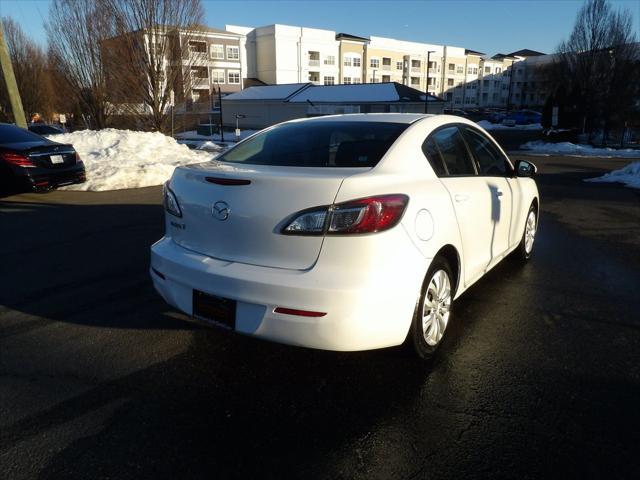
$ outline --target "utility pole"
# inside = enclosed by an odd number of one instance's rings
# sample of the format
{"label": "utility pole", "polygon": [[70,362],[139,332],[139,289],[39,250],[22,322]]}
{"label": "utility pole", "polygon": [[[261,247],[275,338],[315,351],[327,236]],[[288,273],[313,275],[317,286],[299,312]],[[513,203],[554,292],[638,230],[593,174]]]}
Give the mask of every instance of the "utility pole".
{"label": "utility pole", "polygon": [[14,120],[17,126],[23,128],[27,129],[27,124],[22,104],[11,61],[9,56],[4,34],[2,22],[0,22],[0,63],[11,104]]}
{"label": "utility pole", "polygon": [[424,113],[427,114],[428,112],[429,83],[429,78],[430,78],[429,74],[430,62],[430,55],[431,53],[435,53],[435,51],[428,51],[427,54],[426,76],[425,97]]}

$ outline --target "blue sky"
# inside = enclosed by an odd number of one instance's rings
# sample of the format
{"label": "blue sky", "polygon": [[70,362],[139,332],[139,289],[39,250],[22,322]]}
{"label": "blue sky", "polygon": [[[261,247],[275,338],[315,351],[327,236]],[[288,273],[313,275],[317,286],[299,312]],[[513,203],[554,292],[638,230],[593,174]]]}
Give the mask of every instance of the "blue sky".
{"label": "blue sky", "polygon": [[[548,53],[569,33],[582,0],[511,0],[387,1],[339,1],[335,0],[297,1],[222,1],[204,0],[205,21],[209,26],[223,28],[225,24],[256,26],[278,23],[322,28],[364,36],[375,35],[408,40],[465,47],[490,54],[528,48]],[[45,36],[42,24],[47,16],[49,0],[0,0],[0,16],[13,16],[34,39],[44,44]],[[614,6],[626,7],[633,13],[636,32],[640,34],[640,0],[613,0]]]}

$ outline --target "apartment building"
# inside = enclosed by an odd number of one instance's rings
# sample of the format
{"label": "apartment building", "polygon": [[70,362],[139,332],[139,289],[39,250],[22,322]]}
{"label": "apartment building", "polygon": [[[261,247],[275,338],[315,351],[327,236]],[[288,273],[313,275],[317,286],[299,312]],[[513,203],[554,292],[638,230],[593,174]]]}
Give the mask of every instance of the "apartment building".
{"label": "apartment building", "polygon": [[[109,64],[120,61],[119,52],[128,45],[140,45],[148,55],[152,51],[158,55],[162,55],[162,69],[160,77],[160,91],[173,90],[178,108],[178,114],[182,111],[210,111],[216,98],[213,94],[219,90],[222,95],[238,92],[242,89],[246,62],[244,58],[244,46],[240,42],[242,36],[228,31],[200,26],[193,30],[187,31],[168,28],[153,32],[145,31],[137,31],[103,41],[101,47],[105,53],[103,57]],[[129,106],[122,111],[131,110],[131,106],[135,107],[139,100],[127,91],[122,79],[115,75],[109,75],[109,70],[118,70],[107,68],[107,80],[111,91],[116,93],[112,95],[115,106],[126,104]],[[177,76],[169,75],[169,68],[180,67]],[[127,82],[135,80],[127,78]],[[167,83],[173,79],[172,85]],[[137,108],[145,108],[140,104]]]}
{"label": "apartment building", "polygon": [[246,75],[243,70],[244,52],[240,41],[241,35],[222,30],[210,28],[203,28],[191,33],[188,38],[188,49],[182,59],[184,75],[189,77],[183,84],[185,88],[186,108],[193,111],[203,111],[210,110],[212,105],[217,101],[215,96],[219,88],[221,96],[240,91],[243,86],[243,79]]}
{"label": "apartment building", "polygon": [[239,42],[245,54],[246,66],[243,71],[247,79],[256,79],[266,84],[282,84],[310,82],[315,85],[397,82],[444,98],[450,108],[474,108],[483,107],[538,103],[542,94],[531,91],[537,82],[523,79],[533,74],[531,68],[521,67],[522,80],[511,81],[510,71],[516,62],[528,62],[541,53],[525,50],[506,55],[500,54],[488,59],[484,53],[459,47],[413,42],[377,36],[366,37],[320,29],[275,24],[256,28],[227,25],[224,30],[240,36]]}

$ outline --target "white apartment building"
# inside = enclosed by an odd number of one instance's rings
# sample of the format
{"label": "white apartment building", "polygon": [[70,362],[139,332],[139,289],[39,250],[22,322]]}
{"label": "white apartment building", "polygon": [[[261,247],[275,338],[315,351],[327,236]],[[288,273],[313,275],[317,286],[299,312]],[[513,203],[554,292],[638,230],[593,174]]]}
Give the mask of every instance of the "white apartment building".
{"label": "white apartment building", "polygon": [[339,50],[339,43],[336,39],[335,32],[311,28],[280,25],[276,24],[252,29],[242,27],[226,25],[227,31],[242,34],[246,50],[248,78],[256,78],[267,84],[277,84],[300,83],[309,81],[319,85],[330,85],[340,83],[339,78],[340,68],[338,64]]}
{"label": "white apartment building", "polygon": [[[541,70],[528,65],[538,64],[545,55],[529,50],[521,50],[508,55],[499,54],[487,59],[484,53],[458,47],[414,42],[375,36],[367,38],[328,30],[275,24],[256,28],[227,25],[226,31],[239,35],[246,62],[242,69],[244,77],[268,84],[282,84],[311,82],[316,85],[397,82],[443,98],[449,108],[505,107],[509,104],[521,107],[543,105],[546,92],[537,92],[542,81],[533,79]],[[510,76],[513,68],[515,77]]]}

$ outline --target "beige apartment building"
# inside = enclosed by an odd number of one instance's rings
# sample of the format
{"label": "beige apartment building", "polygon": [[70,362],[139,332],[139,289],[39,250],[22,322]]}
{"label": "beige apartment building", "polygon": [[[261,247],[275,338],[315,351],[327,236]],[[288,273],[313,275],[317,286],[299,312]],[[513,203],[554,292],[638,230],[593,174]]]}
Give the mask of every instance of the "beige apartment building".
{"label": "beige apartment building", "polygon": [[[243,47],[240,42],[241,35],[222,30],[200,26],[193,30],[185,31],[169,28],[156,32],[137,31],[102,41],[102,47],[111,61],[118,61],[118,50],[127,42],[134,41],[147,51],[164,51],[162,60],[161,91],[174,90],[177,113],[210,111],[216,102],[218,89],[224,95],[240,91],[243,86],[243,78],[246,78]],[[107,74],[107,80],[111,90],[119,93],[114,99],[114,107],[127,103],[128,109],[135,108],[144,109],[143,105],[136,106],[138,100],[114,83],[120,80]],[[170,85],[166,81],[168,69],[180,65],[180,71],[174,83]]]}

